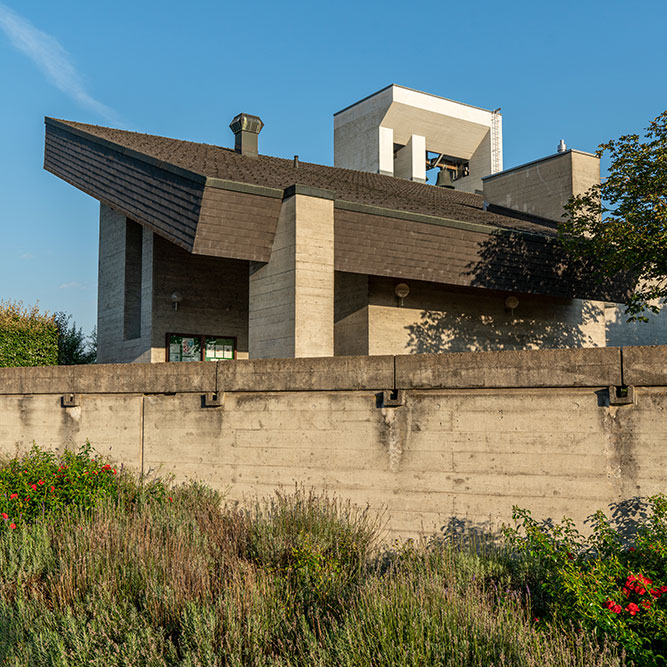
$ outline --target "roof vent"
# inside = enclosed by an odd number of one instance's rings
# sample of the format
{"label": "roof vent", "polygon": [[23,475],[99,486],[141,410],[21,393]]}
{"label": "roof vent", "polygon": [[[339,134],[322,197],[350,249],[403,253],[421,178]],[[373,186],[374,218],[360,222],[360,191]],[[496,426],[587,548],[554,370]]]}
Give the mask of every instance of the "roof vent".
{"label": "roof vent", "polygon": [[257,116],[241,113],[234,117],[230,124],[230,128],[233,132],[235,136],[235,151],[244,155],[254,157],[258,157],[258,136],[264,124],[261,119]]}
{"label": "roof vent", "polygon": [[566,144],[563,139],[561,139],[558,146],[557,151],[560,153],[566,152],[567,151],[567,147]]}

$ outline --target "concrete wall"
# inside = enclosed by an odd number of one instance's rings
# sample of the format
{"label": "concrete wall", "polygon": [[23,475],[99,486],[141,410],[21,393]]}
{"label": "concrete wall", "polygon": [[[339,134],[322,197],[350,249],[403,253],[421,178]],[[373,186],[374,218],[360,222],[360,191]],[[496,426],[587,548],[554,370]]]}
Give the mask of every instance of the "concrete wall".
{"label": "concrete wall", "polygon": [[[248,331],[249,265],[247,261],[198,255],[194,255],[155,235],[154,243],[154,264],[155,276],[153,298],[152,361],[165,361],[165,342],[167,333],[204,334],[237,338],[237,358],[248,358]],[[176,291],[183,295],[178,310],[174,310],[171,295]]]}
{"label": "concrete wall", "polygon": [[270,260],[266,263],[251,263],[249,294],[249,349],[251,358],[320,356],[333,356],[334,345],[333,200],[300,194],[294,194],[283,201]]}
{"label": "concrete wall", "polygon": [[398,279],[370,277],[368,285],[368,353],[373,355],[415,353],[459,352],[463,351],[595,347],[605,347],[605,321],[604,304],[600,302],[551,298],[531,295],[518,295],[520,303],[513,313],[505,307],[506,293],[490,293],[486,290],[458,289],[426,282],[408,281],[411,290],[401,306],[394,292]]}
{"label": "concrete wall", "polygon": [[116,362],[151,362],[151,337],[153,270],[153,233],[144,227],[142,243],[140,317],[141,323],[139,336],[126,339],[125,322],[126,239],[127,221],[125,216],[104,204],[100,204],[100,231],[98,281],[98,314],[97,318],[98,358],[99,363]]}
{"label": "concrete wall", "polygon": [[559,221],[563,218],[565,205],[573,194],[581,194],[600,181],[600,160],[596,156],[579,151],[569,150],[483,178],[483,187],[484,199],[489,203]]}
{"label": "concrete wall", "polygon": [[667,345],[667,309],[659,302],[655,304],[662,307],[660,313],[656,314],[646,312],[649,322],[627,322],[624,305],[606,304],[605,310],[606,328],[606,342],[608,346]]}
{"label": "concrete wall", "polygon": [[[99,451],[140,470],[175,474],[177,480],[196,477],[223,491],[228,499],[292,488],[295,482],[326,489],[387,514],[391,533],[406,536],[437,530],[454,519],[488,527],[509,520],[513,504],[531,509],[537,517],[571,516],[579,522],[599,508],[635,496],[664,491],[666,482],[667,384],[667,348],[598,349],[467,353],[460,354],[265,360],[206,363],[0,369],[0,442],[6,453],[30,447],[32,442],[58,449],[81,446],[88,438]],[[610,406],[608,386],[624,382],[634,388],[633,403]],[[203,395],[217,391],[221,406],[204,408]],[[397,391],[397,407],[384,407],[382,392]],[[62,407],[62,396],[73,394],[77,406]]]}
{"label": "concrete wall", "polygon": [[334,352],[336,356],[357,355],[365,355],[369,353],[369,335],[368,292],[369,276],[362,274],[335,272],[334,344]]}

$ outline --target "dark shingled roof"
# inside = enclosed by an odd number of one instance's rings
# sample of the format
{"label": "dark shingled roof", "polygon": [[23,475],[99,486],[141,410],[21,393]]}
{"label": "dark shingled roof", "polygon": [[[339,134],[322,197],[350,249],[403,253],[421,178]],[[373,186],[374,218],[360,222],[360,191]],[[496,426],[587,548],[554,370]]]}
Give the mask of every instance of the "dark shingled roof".
{"label": "dark shingled roof", "polygon": [[296,169],[292,160],[261,155],[257,158],[240,155],[232,149],[211,145],[63,120],[58,120],[62,124],[153,158],[204,176],[255,185],[284,189],[296,183],[307,186],[334,191],[336,199],[401,211],[536,233],[551,236],[555,235],[556,223],[545,219],[495,207],[485,211],[482,196],[383,175],[303,162]]}

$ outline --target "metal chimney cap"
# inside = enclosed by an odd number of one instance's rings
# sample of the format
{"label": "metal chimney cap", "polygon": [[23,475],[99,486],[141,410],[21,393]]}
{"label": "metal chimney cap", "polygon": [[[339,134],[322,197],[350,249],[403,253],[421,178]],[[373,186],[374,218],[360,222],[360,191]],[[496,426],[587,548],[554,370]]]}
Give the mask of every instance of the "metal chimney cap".
{"label": "metal chimney cap", "polygon": [[567,147],[566,144],[563,139],[561,139],[558,146],[557,151],[560,153],[565,152],[567,151]]}
{"label": "metal chimney cap", "polygon": [[240,113],[232,120],[229,127],[235,135],[243,131],[258,134],[260,133],[264,125],[260,117],[253,115],[242,113]]}

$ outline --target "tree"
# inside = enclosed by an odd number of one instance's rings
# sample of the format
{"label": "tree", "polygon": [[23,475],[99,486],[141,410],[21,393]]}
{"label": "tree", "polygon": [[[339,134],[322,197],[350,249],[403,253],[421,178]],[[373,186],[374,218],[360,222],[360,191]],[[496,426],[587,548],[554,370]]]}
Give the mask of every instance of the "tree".
{"label": "tree", "polygon": [[566,206],[566,219],[560,230],[562,240],[569,253],[575,258],[594,260],[600,280],[630,280],[630,288],[626,304],[626,313],[631,321],[648,321],[645,312],[659,313],[659,302],[667,298],[667,110],[650,122],[644,136],[629,134],[600,145],[596,154],[600,157],[607,154],[611,161],[608,178],[581,195],[574,196]]}
{"label": "tree", "polygon": [[58,329],[59,334],[58,341],[58,365],[70,365],[94,363],[96,359],[96,332],[94,329],[88,342],[81,328],[77,328],[75,321],[70,324],[72,316],[62,312],[58,312],[53,316]]}

